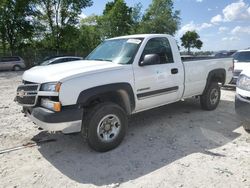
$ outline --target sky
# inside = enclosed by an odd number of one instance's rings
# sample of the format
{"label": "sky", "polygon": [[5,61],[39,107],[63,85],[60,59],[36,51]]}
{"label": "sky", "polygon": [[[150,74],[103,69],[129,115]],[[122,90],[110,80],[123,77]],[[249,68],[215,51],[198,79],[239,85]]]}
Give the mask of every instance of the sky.
{"label": "sky", "polygon": [[[250,0],[174,0],[174,4],[175,10],[180,10],[181,25],[179,29],[174,37],[179,41],[180,37],[187,31],[192,30],[196,30],[200,36],[204,44],[201,50],[205,51],[208,50],[214,51],[225,50],[235,50],[244,49],[250,47]],[[87,16],[94,14],[101,15],[106,3],[111,0],[93,0],[93,6],[87,8],[83,10],[83,14]],[[134,6],[136,3],[141,2],[143,6],[143,10],[144,12],[153,1],[147,0],[125,0],[128,6]]]}

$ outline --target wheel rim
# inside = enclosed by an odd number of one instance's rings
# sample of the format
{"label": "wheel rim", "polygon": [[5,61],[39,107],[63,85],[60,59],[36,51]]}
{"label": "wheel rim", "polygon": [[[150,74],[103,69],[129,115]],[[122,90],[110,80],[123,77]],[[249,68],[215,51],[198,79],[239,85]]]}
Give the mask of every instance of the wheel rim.
{"label": "wheel rim", "polygon": [[15,67],[14,68],[15,71],[19,71],[20,69],[21,68],[17,66]]}
{"label": "wheel rim", "polygon": [[121,127],[121,123],[119,119],[116,115],[112,114],[109,114],[102,118],[99,123],[97,128],[97,132],[99,139],[103,142],[112,142],[119,134]]}
{"label": "wheel rim", "polygon": [[218,90],[214,88],[214,90],[213,88],[210,94],[210,101],[212,105],[213,103],[213,105],[217,103],[219,96],[219,91]]}

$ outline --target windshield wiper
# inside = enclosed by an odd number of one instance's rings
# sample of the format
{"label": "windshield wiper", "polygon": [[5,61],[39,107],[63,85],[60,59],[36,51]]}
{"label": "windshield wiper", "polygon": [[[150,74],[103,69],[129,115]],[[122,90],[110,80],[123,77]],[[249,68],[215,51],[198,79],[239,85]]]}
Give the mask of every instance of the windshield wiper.
{"label": "windshield wiper", "polygon": [[112,62],[112,60],[104,59],[100,59],[96,58],[98,59],[86,59],[86,60],[99,61],[107,61]]}

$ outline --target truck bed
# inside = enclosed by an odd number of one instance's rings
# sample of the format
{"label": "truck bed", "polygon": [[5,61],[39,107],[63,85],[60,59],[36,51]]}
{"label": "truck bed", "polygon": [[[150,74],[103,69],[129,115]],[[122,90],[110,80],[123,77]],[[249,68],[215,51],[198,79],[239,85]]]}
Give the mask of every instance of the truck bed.
{"label": "truck bed", "polygon": [[200,60],[202,59],[187,61],[183,61],[185,75],[185,79],[184,84],[185,82],[185,88],[183,96],[183,98],[187,98],[188,97],[202,94],[206,85],[207,78],[210,71],[216,69],[224,69],[226,72],[226,79],[225,84],[229,83],[231,81],[232,75],[232,71],[230,71],[230,66],[231,68],[233,62],[232,58],[212,58],[208,59]]}

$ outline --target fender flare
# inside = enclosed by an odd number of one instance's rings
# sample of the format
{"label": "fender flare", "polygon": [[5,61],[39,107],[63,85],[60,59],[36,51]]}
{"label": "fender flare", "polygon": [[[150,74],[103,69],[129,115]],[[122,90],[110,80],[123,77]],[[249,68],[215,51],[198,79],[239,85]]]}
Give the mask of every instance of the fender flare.
{"label": "fender flare", "polygon": [[122,97],[123,101],[124,102],[126,106],[126,110],[127,110],[129,114],[135,109],[135,98],[133,90],[130,84],[128,83],[112,83],[114,84],[110,84],[98,86],[84,90],[80,93],[77,100],[77,104],[82,104],[80,105],[88,104],[92,99],[97,97],[100,95],[111,92],[115,92],[119,94],[118,95]]}
{"label": "fender flare", "polygon": [[222,69],[215,69],[209,72],[208,77],[207,75],[207,80],[205,88],[203,92],[204,93],[207,89],[208,88],[210,83],[215,80],[216,81],[221,82],[223,86],[225,84],[226,78],[226,70],[221,68]]}

